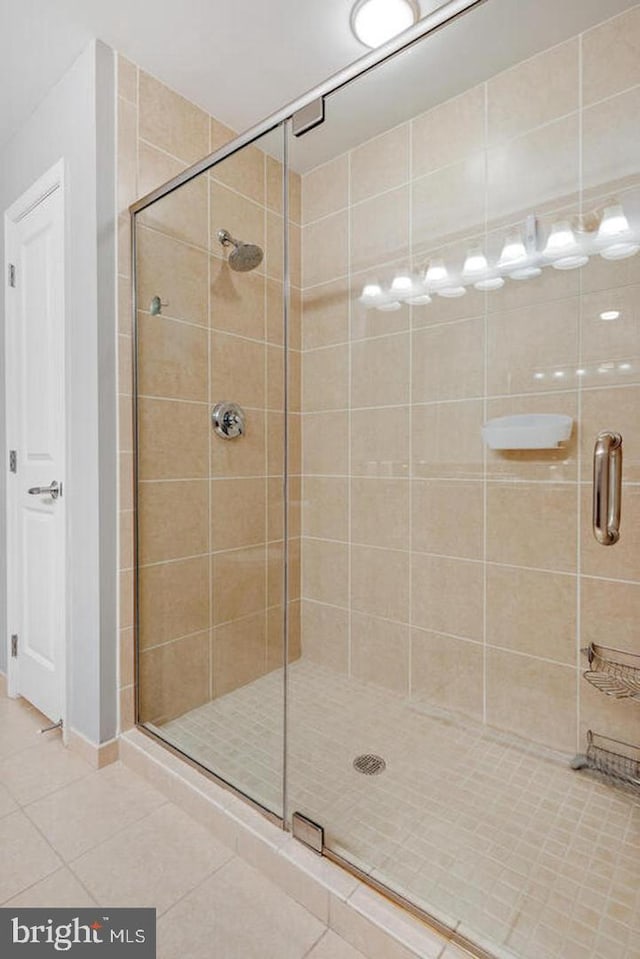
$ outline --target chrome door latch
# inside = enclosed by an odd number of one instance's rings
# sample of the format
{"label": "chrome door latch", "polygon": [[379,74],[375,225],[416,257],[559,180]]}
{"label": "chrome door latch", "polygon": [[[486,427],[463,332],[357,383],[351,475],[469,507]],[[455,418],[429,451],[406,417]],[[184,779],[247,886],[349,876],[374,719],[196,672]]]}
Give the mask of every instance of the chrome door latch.
{"label": "chrome door latch", "polygon": [[28,494],[33,496],[46,495],[50,496],[54,500],[55,500],[62,496],[62,484],[55,480],[47,487],[33,487],[28,489]]}

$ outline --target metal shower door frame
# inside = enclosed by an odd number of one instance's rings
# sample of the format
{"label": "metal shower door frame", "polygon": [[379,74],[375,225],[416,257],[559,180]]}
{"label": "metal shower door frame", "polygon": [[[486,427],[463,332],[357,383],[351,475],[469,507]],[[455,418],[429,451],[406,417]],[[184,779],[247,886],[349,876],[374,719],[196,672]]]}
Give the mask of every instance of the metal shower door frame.
{"label": "metal shower door frame", "polygon": [[[135,723],[140,729],[160,742],[165,742],[139,723],[139,699],[139,545],[138,510],[139,458],[138,396],[137,250],[137,214],[276,129],[282,126],[284,143],[283,164],[283,222],[288,223],[288,153],[289,131],[296,135],[296,115],[306,115],[318,102],[323,105],[325,98],[417,44],[431,34],[484,3],[488,0],[450,0],[445,5],[396,38],[361,58],[205,157],[130,205],[131,288],[133,424],[133,555],[134,585],[133,590]],[[288,329],[287,316],[290,284],[288,230],[284,229],[283,255],[285,354],[284,374],[285,380],[284,404],[285,420],[285,502],[287,495],[287,391]],[[284,828],[286,816],[286,762],[285,758],[285,783],[283,791],[283,817],[278,817],[268,810],[264,810],[271,819],[276,819]],[[288,567],[285,546],[285,644],[287,636]],[[212,774],[223,787],[230,788],[242,797],[262,809],[254,800],[232,785]],[[286,711],[286,685],[285,681],[285,757],[287,732]],[[303,125],[299,129],[300,136],[313,127]],[[287,541],[287,512],[285,508],[285,545]],[[174,751],[192,760],[174,747]],[[287,652],[285,648],[285,668],[287,664]],[[195,762],[199,768],[206,769]]]}
{"label": "metal shower door frame", "polygon": [[[286,672],[288,663],[288,509],[288,439],[288,311],[290,280],[288,230],[288,151],[289,135],[304,135],[314,124],[296,123],[296,115],[321,112],[324,120],[324,99],[420,42],[433,33],[489,0],[450,0],[447,4],[377,50],[371,52],[180,173],[130,206],[132,299],[133,383],[134,582],[134,659],[135,719],[137,727],[146,735],[180,757],[223,788],[238,796],[284,830],[293,828],[287,818],[287,774],[288,705]],[[282,126],[284,141],[283,166],[283,221],[285,225],[283,243],[284,311],[284,486],[284,623],[283,770],[283,816],[278,816],[247,794],[141,724],[139,718],[139,565],[138,494],[139,470],[138,401],[137,253],[136,220],[137,214],[274,130]],[[477,959],[496,959],[490,953],[386,885],[370,876],[326,846],[323,838],[320,854],[343,868],[364,883],[370,886],[420,920],[450,943],[459,945]],[[291,822],[297,816],[292,809]]]}

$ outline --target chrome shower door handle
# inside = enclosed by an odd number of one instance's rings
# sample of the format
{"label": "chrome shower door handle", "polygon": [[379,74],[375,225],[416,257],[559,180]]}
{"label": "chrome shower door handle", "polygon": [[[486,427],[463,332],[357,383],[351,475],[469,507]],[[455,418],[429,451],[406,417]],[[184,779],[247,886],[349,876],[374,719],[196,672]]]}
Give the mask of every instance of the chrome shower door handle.
{"label": "chrome shower door handle", "polygon": [[611,546],[618,542],[620,534],[622,476],[622,454],[623,440],[620,434],[610,431],[603,431],[597,435],[594,452],[593,487],[593,531],[597,542],[604,546]]}

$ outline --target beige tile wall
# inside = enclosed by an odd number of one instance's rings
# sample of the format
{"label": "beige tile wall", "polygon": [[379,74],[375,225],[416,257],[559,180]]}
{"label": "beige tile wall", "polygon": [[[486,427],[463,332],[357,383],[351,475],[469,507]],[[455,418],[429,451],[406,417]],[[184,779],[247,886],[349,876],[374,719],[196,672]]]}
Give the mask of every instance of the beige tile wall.
{"label": "beige tile wall", "polygon": [[[282,665],[283,652],[283,482],[284,392],[282,163],[257,147],[250,147],[152,206],[139,217],[138,241],[140,486],[139,493],[141,717],[159,724]],[[131,280],[128,205],[233,137],[233,132],[120,56],[118,114],[119,285],[121,506],[121,726],[133,723],[133,599],[132,380]],[[289,368],[290,436],[290,656],[298,657],[300,630],[299,575],[300,373],[299,178],[291,177],[289,210],[292,271]],[[264,247],[265,259],[257,270],[243,274],[231,272],[214,234],[221,228]],[[247,412],[247,436],[232,444],[212,434],[209,410],[220,399],[235,399]],[[158,294],[164,304],[161,316],[151,316],[147,305]],[[264,149],[278,148],[275,137]]]}
{"label": "beige tile wall", "polygon": [[[303,654],[318,662],[570,753],[583,741],[586,727],[640,742],[640,717],[633,703],[610,701],[582,681],[580,648],[595,640],[640,652],[637,628],[640,590],[640,257],[613,263],[595,256],[582,271],[545,270],[538,280],[509,281],[500,292],[485,294],[470,289],[464,297],[387,313],[365,310],[356,300],[365,282],[390,282],[396,270],[422,270],[433,255],[460,268],[469,247],[479,242],[495,263],[509,228],[536,212],[545,236],[554,220],[596,211],[616,197],[640,224],[640,7],[559,45],[305,174],[302,185],[303,289]],[[625,440],[623,531],[621,544],[606,550],[595,543],[590,528],[592,452],[595,434],[605,428],[620,430]],[[487,418],[511,413],[556,411],[575,418],[573,437],[561,450],[494,453],[483,449],[479,428]],[[622,311],[616,323],[599,319],[605,308]]]}

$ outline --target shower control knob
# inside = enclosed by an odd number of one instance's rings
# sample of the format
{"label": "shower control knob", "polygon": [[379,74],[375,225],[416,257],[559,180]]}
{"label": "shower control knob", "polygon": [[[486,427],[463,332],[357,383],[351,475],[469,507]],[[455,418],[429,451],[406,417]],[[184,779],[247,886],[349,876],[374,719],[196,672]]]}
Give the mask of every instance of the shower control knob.
{"label": "shower control knob", "polygon": [[212,412],[212,422],[216,433],[226,439],[232,439],[237,438],[243,435],[245,431],[245,415],[243,410],[238,404],[231,402],[224,401],[217,403]]}

